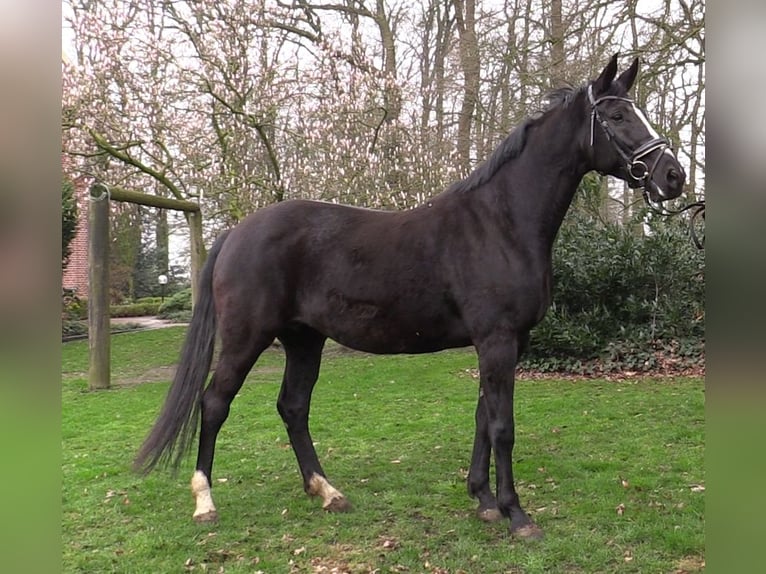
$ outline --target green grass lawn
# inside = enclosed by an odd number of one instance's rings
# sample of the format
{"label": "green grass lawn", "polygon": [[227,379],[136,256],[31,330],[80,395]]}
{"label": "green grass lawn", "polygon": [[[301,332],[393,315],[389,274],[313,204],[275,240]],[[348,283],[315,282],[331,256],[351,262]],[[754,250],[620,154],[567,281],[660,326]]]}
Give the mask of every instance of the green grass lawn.
{"label": "green grass lawn", "polygon": [[466,496],[465,479],[471,452],[477,382],[470,372],[477,363],[472,349],[417,356],[370,356],[328,348],[314,396],[311,420],[316,447],[329,478],[355,505],[351,514],[325,514],[320,501],[306,497],[285,430],[275,408],[284,356],[277,348],[265,353],[243,387],[219,436],[214,474],[214,497],[221,519],[217,525],[197,525],[190,520],[194,505],[188,486],[195,460],[190,456],[178,478],[158,471],[143,479],[129,471],[132,459],[160,409],[185,330],[178,327],[112,337],[113,390],[87,392],[87,341],[64,344],[62,375],[63,572],[136,573],[194,572],[333,573],[357,572],[498,573],[695,572],[704,569],[704,380],[686,378],[625,381],[518,381],[516,393],[516,441],[514,469],[522,502],[547,535],[541,543],[511,540],[506,523],[484,524],[474,517],[475,503]]}

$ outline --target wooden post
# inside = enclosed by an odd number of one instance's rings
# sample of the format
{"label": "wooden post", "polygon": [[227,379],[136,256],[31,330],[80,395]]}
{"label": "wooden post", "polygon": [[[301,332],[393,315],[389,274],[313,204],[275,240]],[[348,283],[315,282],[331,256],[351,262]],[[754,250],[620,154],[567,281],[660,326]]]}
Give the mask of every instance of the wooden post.
{"label": "wooden post", "polygon": [[91,186],[89,212],[89,281],[88,314],[89,340],[89,390],[110,388],[110,321],[109,298],[109,191],[105,185],[98,183]]}
{"label": "wooden post", "polygon": [[195,212],[190,212],[186,214],[190,232],[190,259],[191,275],[192,307],[195,306],[198,298],[199,280],[200,273],[206,257],[205,248],[202,237],[202,219],[200,210]]}
{"label": "wooden post", "polygon": [[149,195],[117,187],[108,188],[103,183],[96,183],[91,188],[90,193],[91,197],[89,219],[89,287],[88,312],[90,365],[89,363],[89,386],[90,390],[110,388],[110,335],[109,284],[109,199],[168,209],[174,209],[186,212],[191,234],[192,297],[195,302],[197,292],[199,271],[205,258],[206,253],[202,237],[202,218],[199,206],[193,202]]}

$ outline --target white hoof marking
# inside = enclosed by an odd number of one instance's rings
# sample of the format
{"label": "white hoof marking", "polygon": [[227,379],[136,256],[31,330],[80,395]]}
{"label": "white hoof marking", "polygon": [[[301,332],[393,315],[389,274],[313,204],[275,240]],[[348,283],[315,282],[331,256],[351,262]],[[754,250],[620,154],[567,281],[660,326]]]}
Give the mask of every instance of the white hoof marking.
{"label": "white hoof marking", "polygon": [[195,500],[196,506],[193,517],[197,517],[203,515],[216,513],[216,509],[214,505],[209,484],[207,479],[203,472],[199,471],[195,471],[191,480],[191,490]]}
{"label": "white hoof marking", "polygon": [[323,500],[323,509],[341,510],[345,509],[348,504],[343,494],[332,486],[325,478],[317,474],[313,474],[310,479],[308,493],[313,496],[321,496]]}

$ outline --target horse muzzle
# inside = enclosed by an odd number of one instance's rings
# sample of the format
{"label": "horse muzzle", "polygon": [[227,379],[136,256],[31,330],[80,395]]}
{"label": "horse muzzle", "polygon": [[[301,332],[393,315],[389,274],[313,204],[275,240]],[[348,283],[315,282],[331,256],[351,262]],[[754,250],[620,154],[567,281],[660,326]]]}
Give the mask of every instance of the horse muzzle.
{"label": "horse muzzle", "polygon": [[653,202],[660,202],[676,198],[682,193],[686,178],[685,172],[668,145],[660,143],[653,148],[635,153],[627,168],[630,187],[634,188],[643,187]]}
{"label": "horse muzzle", "polygon": [[686,175],[684,170],[673,153],[668,149],[659,152],[660,157],[656,159],[656,164],[652,170],[647,172],[644,181],[644,186],[652,200],[657,202],[664,201],[676,198],[682,194],[686,179]]}

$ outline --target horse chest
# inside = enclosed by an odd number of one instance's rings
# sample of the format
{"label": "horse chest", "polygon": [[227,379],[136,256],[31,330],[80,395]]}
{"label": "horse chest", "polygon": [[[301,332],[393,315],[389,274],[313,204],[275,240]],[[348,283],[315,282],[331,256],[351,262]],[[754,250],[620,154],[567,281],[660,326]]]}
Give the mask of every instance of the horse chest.
{"label": "horse chest", "polygon": [[497,274],[485,281],[477,278],[464,284],[465,292],[462,298],[465,304],[463,315],[469,326],[469,330],[487,331],[492,329],[493,325],[502,323],[510,326],[519,331],[529,330],[543,319],[552,301],[551,274],[548,269],[529,266],[520,269],[508,269],[504,274]]}
{"label": "horse chest", "polygon": [[544,275],[538,278],[529,278],[512,285],[508,292],[505,304],[521,328],[531,328],[542,320],[551,304],[551,284],[549,275]]}

